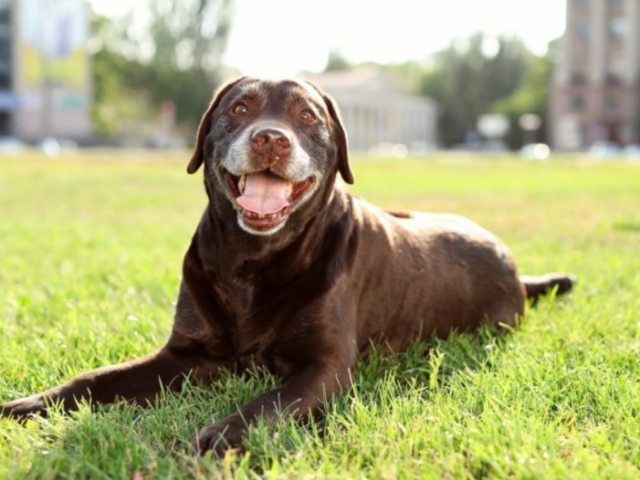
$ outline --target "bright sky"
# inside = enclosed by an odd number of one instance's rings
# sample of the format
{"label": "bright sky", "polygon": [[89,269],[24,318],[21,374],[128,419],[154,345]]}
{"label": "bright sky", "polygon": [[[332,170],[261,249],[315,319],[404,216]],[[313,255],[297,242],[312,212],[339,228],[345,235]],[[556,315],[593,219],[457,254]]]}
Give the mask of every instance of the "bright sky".
{"label": "bright sky", "polygon": [[[453,38],[468,36],[480,30],[491,34],[512,33],[518,35],[537,53],[545,53],[547,42],[560,36],[564,30],[566,0],[393,0],[384,2],[372,0],[236,0],[236,15],[225,60],[228,65],[236,67],[246,74],[261,76],[283,76],[294,75],[302,70],[319,71],[323,69],[330,49],[339,49],[350,62],[375,61],[381,63],[393,63],[411,59],[422,60],[430,54],[447,46]],[[117,16],[127,11],[132,4],[132,0],[90,0],[97,11],[109,16]]]}

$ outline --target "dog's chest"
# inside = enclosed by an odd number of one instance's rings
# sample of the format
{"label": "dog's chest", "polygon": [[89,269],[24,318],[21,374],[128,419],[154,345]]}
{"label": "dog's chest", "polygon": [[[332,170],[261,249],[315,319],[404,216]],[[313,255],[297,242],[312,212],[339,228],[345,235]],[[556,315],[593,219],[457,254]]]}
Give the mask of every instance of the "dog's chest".
{"label": "dog's chest", "polygon": [[239,371],[251,370],[257,367],[264,368],[275,374],[286,377],[296,365],[305,331],[297,328],[301,316],[301,307],[307,304],[307,298],[295,289],[301,283],[274,277],[264,273],[260,276],[255,268],[250,268],[252,275],[235,274],[232,282],[225,283],[215,292],[225,317],[209,319],[222,327],[219,331],[223,341],[227,344],[230,360]]}
{"label": "dog's chest", "polygon": [[267,345],[256,345],[249,350],[242,350],[237,352],[236,357],[236,362],[237,368],[241,371],[251,371],[257,369],[265,369],[271,373],[283,377],[287,377],[293,368],[293,364],[285,358],[273,344]]}
{"label": "dog's chest", "polygon": [[258,368],[264,368],[274,374],[282,376],[287,376],[292,369],[291,362],[286,359],[285,353],[277,342],[278,334],[273,328],[258,328],[255,326],[252,328],[243,325],[231,332],[230,339],[232,344],[237,368],[241,371],[248,371]]}

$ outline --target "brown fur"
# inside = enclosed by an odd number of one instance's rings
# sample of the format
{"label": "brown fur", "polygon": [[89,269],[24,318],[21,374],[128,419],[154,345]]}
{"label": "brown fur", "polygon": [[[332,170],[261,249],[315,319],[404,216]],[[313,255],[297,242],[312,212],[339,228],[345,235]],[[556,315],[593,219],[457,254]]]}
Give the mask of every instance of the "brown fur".
{"label": "brown fur", "polygon": [[[188,172],[193,173],[204,164],[206,190],[210,200],[184,259],[183,272],[172,333],[166,345],[157,352],[136,361],[90,371],[49,391],[0,405],[1,415],[18,418],[45,413],[52,404],[60,403],[66,411],[77,408],[77,401],[87,399],[96,404],[122,399],[146,405],[158,395],[161,383],[177,391],[186,376],[206,383],[223,368],[238,371],[261,365],[281,376],[283,385],[254,399],[232,415],[205,428],[191,443],[200,452],[240,447],[248,425],[260,417],[270,422],[280,410],[300,418],[318,410],[324,398],[332,398],[350,384],[350,372],[358,356],[366,356],[372,343],[383,342],[391,349],[402,351],[414,340],[476,329],[482,323],[511,325],[523,314],[526,294],[534,298],[556,287],[560,293],[570,289],[574,279],[563,273],[520,281],[512,254],[498,238],[466,219],[457,216],[413,213],[387,213],[348,193],[336,178],[339,173],[347,183],[352,183],[345,132],[332,99],[306,82],[285,81],[275,82],[243,78],[222,87],[202,119]],[[285,226],[274,234],[254,235],[240,228],[238,209],[225,183],[219,166],[232,147],[242,148],[241,133],[267,120],[291,144],[294,152],[305,152],[319,184],[307,200],[288,214]],[[269,156],[261,145],[260,151],[247,147],[246,169],[282,171],[298,160],[294,153]],[[299,112],[306,109],[316,114],[312,122],[301,122]],[[239,100],[248,112],[231,113]]]}

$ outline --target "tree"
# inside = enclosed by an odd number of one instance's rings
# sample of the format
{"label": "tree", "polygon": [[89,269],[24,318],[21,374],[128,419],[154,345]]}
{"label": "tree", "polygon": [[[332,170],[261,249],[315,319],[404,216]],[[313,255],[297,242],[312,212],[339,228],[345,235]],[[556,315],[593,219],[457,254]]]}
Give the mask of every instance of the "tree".
{"label": "tree", "polygon": [[506,140],[512,148],[520,148],[523,143],[523,133],[518,124],[520,117],[525,114],[537,114],[543,121],[537,135],[537,141],[547,143],[546,120],[548,116],[549,92],[549,86],[555,62],[554,56],[559,42],[555,41],[550,43],[547,54],[543,57],[532,56],[530,60],[530,66],[517,90],[511,95],[496,102],[493,107],[493,112],[507,115],[511,121],[512,127]]}
{"label": "tree", "polygon": [[226,48],[232,20],[232,0],[156,0],[151,3],[151,21],[149,33],[154,54],[148,61],[142,61],[138,86],[147,90],[152,101],[156,104],[165,100],[172,100],[176,105],[177,122],[195,124],[200,118],[204,106],[211,97],[213,91],[221,81],[222,58]]}
{"label": "tree", "polygon": [[141,100],[129,84],[129,78],[132,71],[135,67],[135,62],[123,55],[115,43],[120,34],[116,23],[109,19],[91,12],[91,44],[94,50],[92,57],[93,92],[91,116],[94,128],[97,133],[108,137],[116,135],[123,126],[123,119],[127,119],[131,122],[144,122],[152,119],[146,102]]}
{"label": "tree", "polygon": [[326,66],[325,67],[324,72],[337,71],[349,70],[352,66],[339,49],[332,49],[329,53]]}
{"label": "tree", "polygon": [[152,117],[157,114],[159,104],[166,100],[176,104],[176,121],[189,130],[195,129],[206,105],[221,80],[222,58],[225,51],[233,17],[233,0],[150,0],[147,6],[148,23],[141,28],[139,22],[133,22],[133,12],[120,21],[112,21],[94,16],[93,31],[94,44],[99,46],[93,58],[94,64],[95,96],[94,120],[103,132],[110,133],[114,128],[109,111],[114,109],[105,104],[116,105],[120,99],[135,104],[145,104]]}
{"label": "tree", "polygon": [[517,89],[530,65],[532,55],[518,38],[502,37],[496,39],[479,33],[466,40],[456,40],[446,49],[434,55],[430,66],[424,74],[420,83],[420,92],[433,98],[439,104],[439,117],[438,122],[440,138],[447,147],[464,142],[466,134],[476,130],[477,121],[480,115],[491,112],[495,102],[510,95]]}

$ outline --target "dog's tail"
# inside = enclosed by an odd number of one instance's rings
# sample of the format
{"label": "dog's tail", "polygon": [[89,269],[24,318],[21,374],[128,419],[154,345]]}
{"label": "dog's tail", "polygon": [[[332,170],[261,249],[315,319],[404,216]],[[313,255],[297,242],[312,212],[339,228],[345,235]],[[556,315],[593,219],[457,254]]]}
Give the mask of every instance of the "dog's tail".
{"label": "dog's tail", "polygon": [[539,298],[555,290],[555,295],[560,295],[571,291],[577,279],[574,275],[566,273],[551,273],[541,276],[519,276],[526,293],[526,297],[535,303]]}

